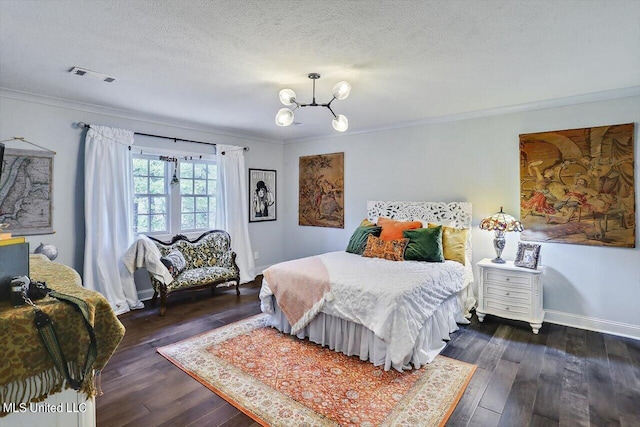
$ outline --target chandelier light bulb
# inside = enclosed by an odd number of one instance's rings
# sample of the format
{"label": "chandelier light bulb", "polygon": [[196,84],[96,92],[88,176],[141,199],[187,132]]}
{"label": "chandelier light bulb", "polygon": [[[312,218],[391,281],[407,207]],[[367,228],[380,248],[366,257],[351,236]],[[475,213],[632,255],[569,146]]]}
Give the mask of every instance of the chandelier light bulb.
{"label": "chandelier light bulb", "polygon": [[283,108],[278,111],[275,120],[276,125],[281,126],[288,126],[292,124],[294,119],[294,115],[293,111],[287,108]]}
{"label": "chandelier light bulb", "polygon": [[343,115],[341,114],[332,120],[332,125],[335,130],[341,132],[345,132],[348,128],[348,119]]}
{"label": "chandelier light bulb", "polygon": [[334,97],[338,100],[342,100],[346,99],[349,95],[351,90],[351,86],[348,82],[344,81],[342,81],[335,84],[332,91]]}
{"label": "chandelier light bulb", "polygon": [[295,99],[296,95],[294,91],[290,89],[284,89],[279,92],[279,97],[282,104],[287,105],[291,105]]}

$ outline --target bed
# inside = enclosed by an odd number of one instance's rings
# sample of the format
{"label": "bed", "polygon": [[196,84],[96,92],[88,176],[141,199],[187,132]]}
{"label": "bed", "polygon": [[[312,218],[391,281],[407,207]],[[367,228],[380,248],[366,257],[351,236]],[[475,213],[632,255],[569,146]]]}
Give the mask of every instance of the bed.
{"label": "bed", "polygon": [[[365,257],[343,251],[332,252],[277,264],[266,270],[260,293],[262,311],[269,314],[266,324],[281,331],[349,355],[355,355],[387,370],[392,368],[399,371],[418,368],[434,359],[444,348],[451,333],[458,330],[458,324],[468,324],[469,311],[476,303],[472,290],[473,274],[471,264],[471,233],[467,231],[464,246],[465,264],[449,260],[442,262],[400,261]],[[424,225],[435,224],[457,229],[469,229],[471,224],[471,203],[401,202],[369,201],[367,205],[367,219],[375,224],[380,216],[399,221],[421,221]],[[273,292],[271,288],[284,278],[295,285],[295,292],[310,292],[297,300],[287,299],[287,294]],[[274,294],[280,295],[279,302]]]}

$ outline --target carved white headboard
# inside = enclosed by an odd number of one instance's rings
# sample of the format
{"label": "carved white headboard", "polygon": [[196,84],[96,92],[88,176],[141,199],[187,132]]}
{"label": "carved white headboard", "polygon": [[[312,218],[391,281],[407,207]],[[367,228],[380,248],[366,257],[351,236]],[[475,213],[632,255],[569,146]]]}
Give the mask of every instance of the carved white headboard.
{"label": "carved white headboard", "polygon": [[[418,220],[440,224],[456,228],[471,228],[472,218],[472,203],[468,202],[453,202],[449,203],[441,202],[418,202],[396,201],[367,201],[367,217],[369,221],[377,222],[378,217],[383,216],[397,220],[406,221]],[[473,282],[472,253],[472,249],[471,232],[467,233],[466,256],[466,262],[465,269],[467,273],[467,279],[468,283]]]}
{"label": "carved white headboard", "polygon": [[377,222],[378,217],[383,216],[397,220],[408,221],[419,220],[446,225],[457,228],[470,228],[472,217],[472,204],[469,202],[454,202],[450,203],[438,202],[417,202],[395,201],[367,201],[367,215],[369,220],[373,222]]}

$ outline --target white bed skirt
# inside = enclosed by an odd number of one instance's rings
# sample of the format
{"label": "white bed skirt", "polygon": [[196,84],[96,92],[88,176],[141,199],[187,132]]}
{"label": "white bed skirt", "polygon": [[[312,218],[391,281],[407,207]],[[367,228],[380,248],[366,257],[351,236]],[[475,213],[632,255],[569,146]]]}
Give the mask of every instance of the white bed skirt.
{"label": "white bed skirt", "polygon": [[[363,361],[369,361],[376,366],[384,366],[385,371],[393,368],[400,371],[414,368],[418,369],[423,365],[432,361],[445,347],[447,342],[451,338],[449,334],[458,330],[457,324],[468,324],[469,309],[474,305],[475,301],[470,285],[468,287],[446,299],[426,322],[421,329],[412,353],[406,356],[402,364],[392,364],[391,359],[387,355],[387,346],[385,342],[374,335],[372,331],[364,326],[330,315],[321,312],[303,329],[295,335],[301,339],[308,338],[313,342],[350,356],[357,355]],[[274,313],[268,317],[267,324],[285,333],[291,333],[291,327],[283,313],[277,304],[273,296]]]}

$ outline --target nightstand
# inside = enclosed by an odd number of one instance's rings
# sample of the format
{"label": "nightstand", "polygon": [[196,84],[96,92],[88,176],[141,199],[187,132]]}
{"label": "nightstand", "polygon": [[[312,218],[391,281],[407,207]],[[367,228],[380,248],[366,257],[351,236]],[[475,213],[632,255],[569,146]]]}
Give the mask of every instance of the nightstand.
{"label": "nightstand", "polygon": [[542,267],[531,269],[514,266],[513,261],[508,261],[504,264],[493,263],[488,257],[478,262],[480,281],[478,285],[479,298],[476,313],[480,322],[484,320],[485,315],[489,314],[514,320],[521,320],[529,323],[534,334],[538,334],[544,320],[543,300]]}

